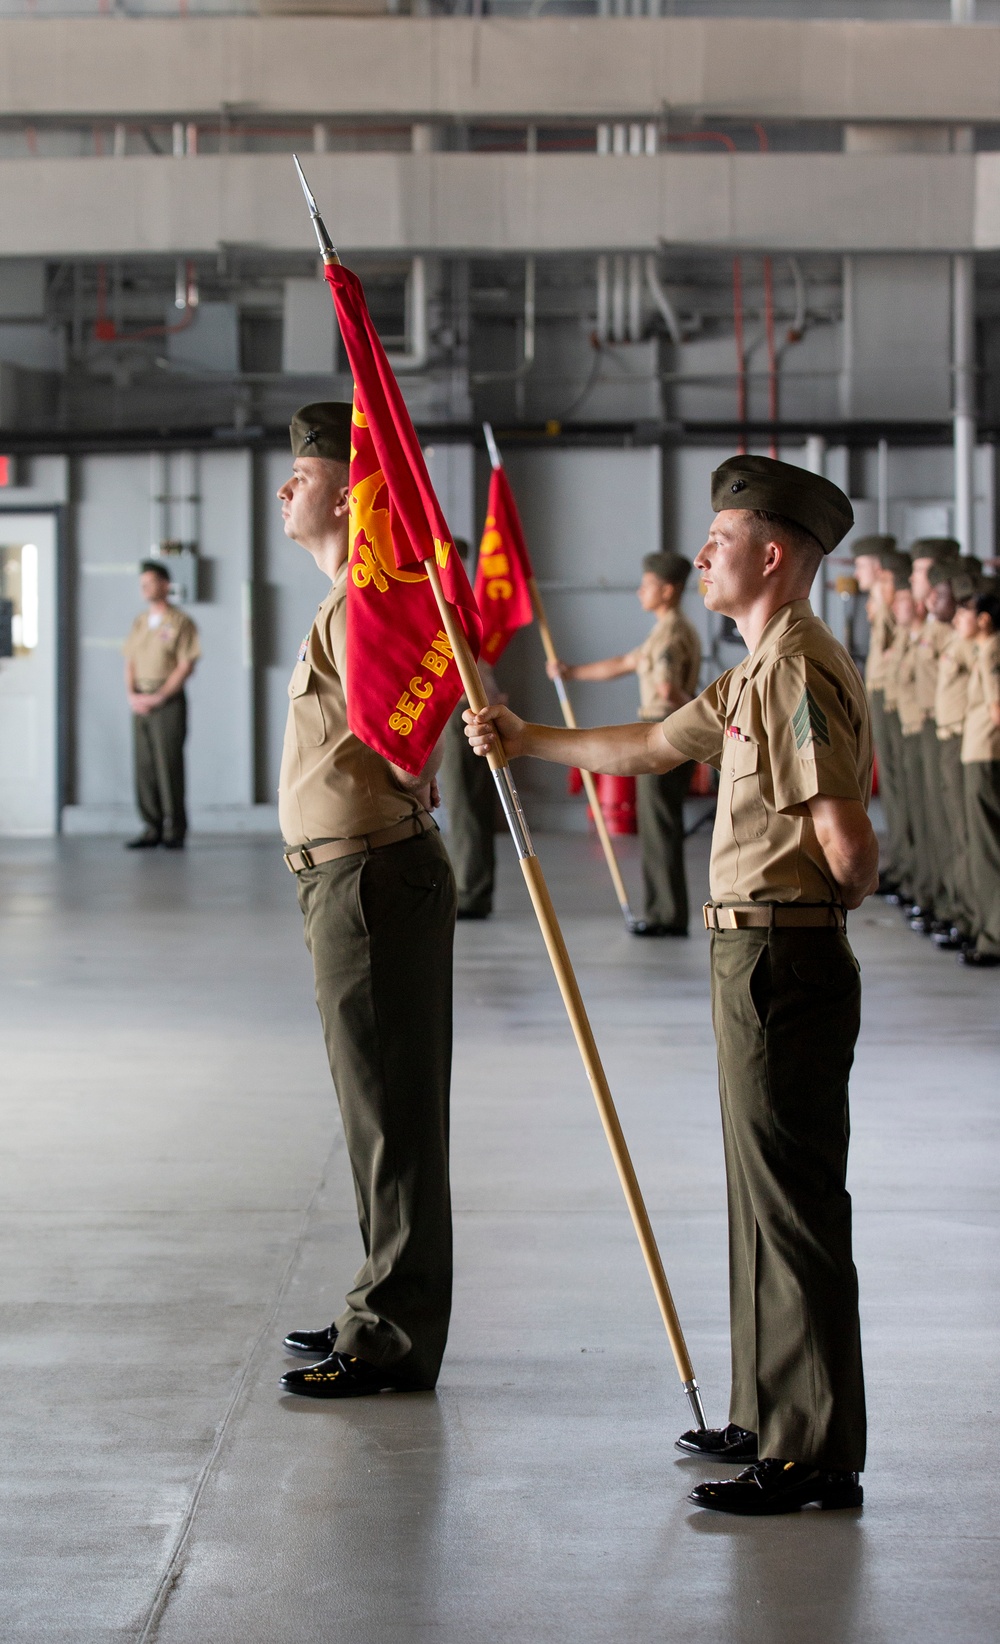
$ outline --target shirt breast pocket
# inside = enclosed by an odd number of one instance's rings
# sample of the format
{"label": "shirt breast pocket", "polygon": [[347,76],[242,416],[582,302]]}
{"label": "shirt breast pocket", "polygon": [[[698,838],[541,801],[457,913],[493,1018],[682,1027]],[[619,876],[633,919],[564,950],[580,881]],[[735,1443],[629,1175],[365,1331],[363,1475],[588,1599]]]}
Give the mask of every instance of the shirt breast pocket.
{"label": "shirt breast pocket", "polygon": [[731,782],[730,814],[734,839],[737,844],[745,844],[761,838],[767,830],[767,815],[761,792],[759,773],[759,748],[758,743],[727,738],[728,770]]}
{"label": "shirt breast pocket", "polygon": [[288,688],[297,747],[312,747],[322,745],[326,738],[326,729],[322,706],[317,690],[312,668],[306,660],[296,663]]}

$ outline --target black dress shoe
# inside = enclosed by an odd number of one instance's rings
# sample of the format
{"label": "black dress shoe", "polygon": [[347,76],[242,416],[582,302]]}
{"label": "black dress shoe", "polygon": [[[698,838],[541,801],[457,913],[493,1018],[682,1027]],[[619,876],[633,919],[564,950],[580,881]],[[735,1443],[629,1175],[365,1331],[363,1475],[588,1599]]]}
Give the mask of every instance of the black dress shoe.
{"label": "black dress shoe", "polygon": [[898,897],[899,889],[899,884],[883,873],[879,877],[878,887],[876,893],[878,896],[886,898],[893,897]]}
{"label": "black dress shoe", "polygon": [[685,938],[689,935],[687,929],[677,926],[673,926],[641,919],[633,919],[630,928],[632,934],[637,936],[657,938],[677,937]]}
{"label": "black dress shoe", "polygon": [[959,951],[974,945],[974,938],[965,934],[953,925],[946,929],[933,933],[932,940],[935,946],[946,951]]}
{"label": "black dress shoe", "polygon": [[898,889],[884,893],[879,892],[878,894],[884,894],[884,898],[888,905],[896,907],[902,907],[906,899]]}
{"label": "black dress shoe", "polygon": [[164,838],[163,843],[165,848],[169,850],[181,850],[185,848],[185,839],[183,835]]}
{"label": "black dress shoe", "polygon": [[761,1516],[794,1512],[813,1503],[824,1509],[858,1508],[863,1504],[863,1490],[856,1472],[822,1470],[808,1465],[769,1459],[748,1467],[734,1479],[703,1483],[690,1492],[688,1500],[698,1506],[745,1516]]}
{"label": "black dress shoe", "polygon": [[705,1461],[715,1461],[728,1464],[756,1462],[758,1457],[758,1438],[756,1434],[731,1423],[720,1429],[694,1430],[683,1433],[674,1446],[687,1454],[694,1455]]}
{"label": "black dress shoe", "polygon": [[491,916],[491,910],[475,909],[464,909],[460,907],[456,912],[456,918],[459,920],[485,920]]}
{"label": "black dress shoe", "polygon": [[410,1384],[404,1385],[393,1379],[390,1373],[359,1359],[336,1351],[317,1364],[286,1372],[281,1379],[283,1391],[319,1399],[338,1399],[365,1396],[387,1391],[418,1390]]}
{"label": "black dress shoe", "polygon": [[298,1330],[289,1332],[284,1339],[283,1346],[290,1351],[325,1358],[332,1353],[338,1334],[335,1324],[332,1324],[324,1329],[315,1331]]}
{"label": "black dress shoe", "polygon": [[1000,966],[1000,956],[980,951],[972,947],[968,947],[959,954],[959,962],[968,967],[985,969]]}
{"label": "black dress shoe", "polygon": [[919,934],[926,935],[932,935],[934,928],[934,921],[929,915],[922,913],[914,917],[910,918],[909,923],[910,929]]}
{"label": "black dress shoe", "polygon": [[127,841],[125,849],[134,850],[158,847],[161,842],[161,836],[155,832],[147,831],[133,839]]}

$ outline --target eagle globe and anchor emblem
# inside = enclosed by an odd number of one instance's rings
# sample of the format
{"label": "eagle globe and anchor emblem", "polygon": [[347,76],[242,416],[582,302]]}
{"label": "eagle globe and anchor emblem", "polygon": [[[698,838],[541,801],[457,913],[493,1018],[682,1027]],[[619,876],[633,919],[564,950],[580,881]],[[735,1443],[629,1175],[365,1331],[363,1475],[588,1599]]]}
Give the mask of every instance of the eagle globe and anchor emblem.
{"label": "eagle globe and anchor emblem", "polygon": [[[393,550],[391,519],[389,505],[376,506],[380,493],[387,490],[384,475],[380,467],[351,487],[349,502],[349,521],[351,546],[351,576],[355,586],[363,590],[373,586],[378,593],[387,592],[390,579],[402,583],[427,582],[427,570],[411,571],[398,568]],[[452,543],[434,538],[435,559],[441,570],[446,566]],[[368,430],[367,418],[355,403],[352,419],[353,426]],[[351,457],[353,463],[358,453],[352,444]]]}

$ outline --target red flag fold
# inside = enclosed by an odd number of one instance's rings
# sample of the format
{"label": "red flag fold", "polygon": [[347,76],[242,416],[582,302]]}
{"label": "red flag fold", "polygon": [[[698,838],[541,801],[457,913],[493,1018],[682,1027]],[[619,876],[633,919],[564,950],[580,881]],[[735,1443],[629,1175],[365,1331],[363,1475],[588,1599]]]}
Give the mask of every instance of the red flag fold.
{"label": "red flag fold", "polygon": [[340,264],[325,269],[355,386],[350,469],[350,551],[348,565],[346,698],[350,730],[378,753],[413,774],[421,772],[462,693],[462,684],[423,562],[435,558],[443,590],[476,656],[479,650],[481,622],[473,593],[429,478],[421,448],[399,388],[369,314],[360,280]]}
{"label": "red flag fold", "polygon": [[480,546],[475,585],[475,596],[483,621],[482,658],[491,665],[499,658],[517,629],[533,622],[533,611],[529,587],[531,567],[515,500],[504,468],[495,468],[491,474],[485,526]]}

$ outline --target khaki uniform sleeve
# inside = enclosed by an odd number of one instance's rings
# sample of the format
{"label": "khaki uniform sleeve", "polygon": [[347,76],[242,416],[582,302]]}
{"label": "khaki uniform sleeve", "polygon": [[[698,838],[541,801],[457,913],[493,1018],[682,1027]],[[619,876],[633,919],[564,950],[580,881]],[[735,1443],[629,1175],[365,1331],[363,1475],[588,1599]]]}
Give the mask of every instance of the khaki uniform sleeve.
{"label": "khaki uniform sleeve", "polygon": [[865,801],[858,778],[858,737],[837,682],[812,660],[799,654],[778,659],[760,682],[759,692],[773,785],[775,810],[787,812],[820,795]]}
{"label": "khaki uniform sleeve", "polygon": [[1000,702],[1000,639],[994,637],[983,647],[980,669],[983,686],[984,699],[989,704]]}
{"label": "khaki uniform sleeve", "polygon": [[196,625],[190,618],[186,618],[181,622],[176,647],[176,658],[178,663],[196,661],[201,655],[200,639]]}
{"label": "khaki uniform sleeve", "polygon": [[669,715],[663,723],[664,734],[671,745],[691,759],[720,767],[725,736],[730,671],[722,675],[691,702]]}

